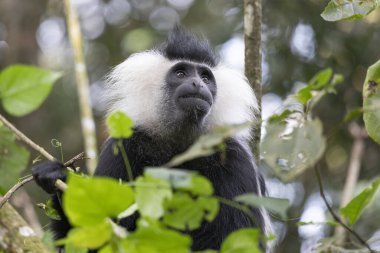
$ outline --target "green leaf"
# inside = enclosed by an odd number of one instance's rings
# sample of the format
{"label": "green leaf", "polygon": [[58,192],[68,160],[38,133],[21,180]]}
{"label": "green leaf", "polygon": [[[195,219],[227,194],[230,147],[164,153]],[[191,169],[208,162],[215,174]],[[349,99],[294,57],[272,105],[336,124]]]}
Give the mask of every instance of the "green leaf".
{"label": "green leaf", "polygon": [[294,97],[297,101],[306,106],[310,99],[312,99],[312,90],[313,90],[311,86],[306,86],[298,90]]}
{"label": "green leaf", "polygon": [[232,233],[226,238],[222,244],[221,249],[221,253],[259,253],[263,252],[261,251],[259,246],[260,238],[260,233],[258,229],[241,229],[237,231]]}
{"label": "green leaf", "polygon": [[279,114],[274,114],[268,119],[268,123],[270,124],[279,123],[285,123],[285,120],[292,114],[296,112],[296,111],[288,109],[285,109],[284,111]]}
{"label": "green leaf", "polygon": [[192,197],[185,193],[178,192],[173,195],[172,199],[166,200],[165,203],[165,212],[163,222],[167,225],[174,228],[184,230],[193,230],[200,227],[202,221],[205,219],[208,221],[212,221],[218,213],[219,207],[219,203],[215,198],[201,197],[195,199]]}
{"label": "green leaf", "polygon": [[59,78],[61,77],[61,73],[49,71],[47,70],[31,66],[23,65],[12,65],[0,73],[0,98],[5,111],[14,116],[23,116],[33,111],[39,107],[49,94],[52,88],[53,83]]}
{"label": "green leaf", "polygon": [[123,242],[125,252],[132,253],[189,253],[190,251],[191,240],[190,236],[182,234],[178,232],[171,230],[155,227],[145,227],[143,228],[139,228],[136,232],[129,235]]}
{"label": "green leaf", "polygon": [[355,224],[367,205],[368,205],[373,198],[380,185],[380,179],[376,179],[378,180],[373,181],[372,185],[369,187],[363,190],[360,194],[355,197],[344,207],[340,209],[340,213],[351,223],[349,224]]}
{"label": "green leaf", "polygon": [[77,247],[82,248],[88,248],[92,249],[99,248],[111,239],[112,235],[112,229],[111,225],[108,221],[104,220],[104,221],[98,224],[91,226],[79,227],[71,229],[68,234],[67,237],[56,242],[58,245],[71,244]]}
{"label": "green leaf", "polygon": [[370,137],[380,145],[380,92],[379,88],[380,82],[380,60],[368,68],[366,77],[363,88],[363,108],[364,112],[363,117],[366,129]]}
{"label": "green leaf", "polygon": [[174,157],[166,166],[170,167],[174,167],[183,164],[184,162],[192,160],[196,158],[208,156],[213,154],[220,150],[220,146],[222,145],[224,140],[248,128],[253,125],[253,122],[249,122],[247,123],[239,124],[228,126],[223,127],[219,127],[215,129],[210,133],[202,136],[183,153]]}
{"label": "green leaf", "polygon": [[119,183],[118,181],[108,178],[90,178],[78,176],[74,174],[69,174],[68,184],[68,188],[63,195],[63,206],[66,214],[72,224],[76,226],[90,226],[98,224],[102,222],[109,217],[114,218],[129,207],[133,203],[134,199],[133,191],[128,185]]}
{"label": "green leaf", "polygon": [[261,154],[265,161],[273,171],[273,173],[283,181],[289,181],[306,170],[308,168],[312,167],[321,157],[325,149],[325,139],[322,134],[322,127],[321,122],[317,119],[310,121],[305,121],[300,118],[297,122],[291,122],[287,125],[281,124],[268,124],[266,127],[266,133],[263,139],[261,147]]}
{"label": "green leaf", "polygon": [[136,203],[141,215],[151,217],[155,219],[161,218],[164,212],[163,205],[165,199],[172,197],[172,192],[169,183],[163,180],[149,176],[148,174],[143,177],[139,177],[136,181],[135,193]]}
{"label": "green leaf", "polygon": [[308,85],[310,85],[313,89],[314,90],[319,90],[324,88],[329,82],[332,76],[333,72],[331,68],[327,68],[327,69],[320,71],[309,81]]}
{"label": "green leaf", "polygon": [[61,216],[59,214],[55,208],[54,210],[52,199],[49,198],[46,202],[46,204],[43,203],[37,204],[38,207],[44,210],[46,215],[50,218],[56,220],[61,220]]}
{"label": "green leaf", "polygon": [[16,143],[15,138],[12,132],[7,128],[0,123],[0,184],[0,188],[6,190],[13,186],[17,182],[20,177],[21,173],[27,166],[30,154],[25,148],[21,146]]}
{"label": "green leaf", "polygon": [[210,181],[206,177],[202,176],[197,173],[193,171],[189,171],[177,169],[173,169],[160,167],[158,168],[148,167],[145,171],[146,174],[151,176],[157,178],[164,180],[170,183],[171,186],[175,189],[191,192],[194,195],[198,195],[211,196],[213,193],[213,187]]}
{"label": "green leaf", "polygon": [[259,196],[253,193],[250,193],[246,194],[240,195],[234,198],[235,200],[254,207],[262,207],[272,212],[276,213],[280,215],[282,219],[286,219],[287,217],[286,212],[289,206],[289,201],[288,199],[284,199],[268,197]]}
{"label": "green leaf", "polygon": [[350,112],[347,112],[344,118],[344,122],[349,122],[359,117],[363,114],[363,109],[364,108],[360,107],[349,111]]}
{"label": "green leaf", "polygon": [[114,138],[129,138],[133,133],[133,122],[131,118],[126,115],[122,112],[115,112],[108,117],[106,121],[109,131],[110,136]]}
{"label": "green leaf", "polygon": [[349,20],[362,18],[366,16],[370,13],[377,7],[379,6],[380,2],[377,0],[331,0],[328,4],[325,9],[321,15],[324,20],[329,21]]}
{"label": "green leaf", "polygon": [[71,244],[67,243],[64,248],[64,252],[67,253],[86,253],[89,251],[85,248],[83,248],[75,246]]}

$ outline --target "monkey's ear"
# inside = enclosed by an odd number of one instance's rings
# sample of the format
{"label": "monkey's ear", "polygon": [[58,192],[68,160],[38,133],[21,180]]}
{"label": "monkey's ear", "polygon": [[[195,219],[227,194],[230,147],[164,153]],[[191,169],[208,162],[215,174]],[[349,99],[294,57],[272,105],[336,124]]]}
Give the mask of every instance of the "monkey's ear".
{"label": "monkey's ear", "polygon": [[55,161],[53,162],[49,161],[40,164],[32,168],[32,174],[37,184],[45,191],[50,194],[54,193],[58,190],[55,186],[55,182],[59,179],[63,181],[66,181],[66,171],[62,163]]}

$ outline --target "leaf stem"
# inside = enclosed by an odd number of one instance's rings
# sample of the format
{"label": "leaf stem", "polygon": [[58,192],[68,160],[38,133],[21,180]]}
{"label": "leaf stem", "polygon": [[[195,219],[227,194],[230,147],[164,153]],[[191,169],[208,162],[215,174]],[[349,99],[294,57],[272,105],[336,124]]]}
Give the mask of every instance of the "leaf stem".
{"label": "leaf stem", "polygon": [[133,175],[131,166],[127,155],[121,138],[117,142],[117,144],[122,155],[127,172],[128,176],[128,182],[132,182],[133,180]]}
{"label": "leaf stem", "polygon": [[337,222],[342,226],[350,233],[364,246],[372,253],[374,253],[374,252],[362,237],[352,229],[345,224],[341,219],[334,211],[328,202],[326,197],[324,193],[324,191],[321,174],[318,168],[316,166],[315,168],[315,172],[316,174],[319,187],[320,194],[328,210],[333,217],[333,219]]}

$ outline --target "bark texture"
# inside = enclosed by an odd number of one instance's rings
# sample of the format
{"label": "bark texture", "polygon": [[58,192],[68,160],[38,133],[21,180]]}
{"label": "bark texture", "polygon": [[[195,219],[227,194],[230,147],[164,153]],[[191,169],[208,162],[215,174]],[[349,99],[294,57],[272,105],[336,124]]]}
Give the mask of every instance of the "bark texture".
{"label": "bark texture", "polygon": [[256,116],[257,124],[253,131],[253,136],[252,149],[255,156],[258,162],[259,162],[261,131],[261,99],[262,93],[261,84],[262,80],[261,57],[261,38],[262,8],[262,4],[261,0],[244,0],[244,27],[245,49],[245,73],[256,95],[259,107],[259,111],[255,112]]}
{"label": "bark texture", "polygon": [[6,203],[0,210],[0,251],[2,250],[7,253],[49,253],[49,251],[41,241],[34,231],[17,212],[10,204]]}

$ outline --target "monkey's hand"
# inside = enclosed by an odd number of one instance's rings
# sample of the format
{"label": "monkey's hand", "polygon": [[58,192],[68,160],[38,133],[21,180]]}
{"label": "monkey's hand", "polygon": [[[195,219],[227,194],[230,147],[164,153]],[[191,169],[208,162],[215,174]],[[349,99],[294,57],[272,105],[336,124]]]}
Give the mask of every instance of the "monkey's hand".
{"label": "monkey's hand", "polygon": [[32,174],[37,184],[46,192],[51,194],[57,192],[58,190],[55,186],[55,182],[59,179],[63,181],[66,181],[66,169],[65,169],[63,164],[57,161],[51,162],[53,161],[49,161],[40,164],[32,168]]}

